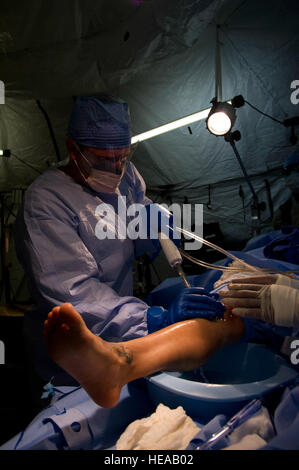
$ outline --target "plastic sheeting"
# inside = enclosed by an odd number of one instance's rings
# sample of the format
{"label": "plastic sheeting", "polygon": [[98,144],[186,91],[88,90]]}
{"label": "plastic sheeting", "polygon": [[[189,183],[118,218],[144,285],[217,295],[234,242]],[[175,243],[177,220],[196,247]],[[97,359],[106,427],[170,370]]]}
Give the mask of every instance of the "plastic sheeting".
{"label": "plastic sheeting", "polygon": [[[291,102],[291,82],[297,78],[298,4],[295,0],[254,1],[230,0],[115,0],[50,2],[35,0],[29,4],[16,0],[5,0],[2,9],[0,36],[1,79],[6,86],[6,104],[0,106],[0,148],[7,148],[36,169],[26,166],[14,157],[0,160],[0,191],[26,187],[57,158],[45,119],[36,102],[38,98],[49,114],[62,159],[66,156],[65,139],[68,119],[75,95],[109,91],[121,97],[130,104],[134,135],[170,121],[208,107],[215,94],[215,38],[216,24],[220,24],[222,62],[223,98],[228,100],[239,93],[262,110],[281,120],[296,114],[298,109]],[[208,203],[209,199],[208,186],[210,184],[211,208],[205,207],[204,223],[219,221],[224,234],[238,238],[249,238],[251,196],[230,145],[220,138],[210,135],[202,121],[187,128],[182,128],[138,145],[133,161],[147,183],[149,195],[156,201],[169,203],[162,194],[166,185],[173,185],[170,194],[172,202]],[[295,149],[289,143],[290,131],[246,106],[238,110],[235,128],[242,132],[242,140],[236,144],[261,201],[267,202],[264,179],[269,179],[275,210],[290,196],[278,171],[286,156]],[[241,183],[245,196],[245,221],[239,189]],[[270,221],[269,207],[262,215],[266,227]]]}

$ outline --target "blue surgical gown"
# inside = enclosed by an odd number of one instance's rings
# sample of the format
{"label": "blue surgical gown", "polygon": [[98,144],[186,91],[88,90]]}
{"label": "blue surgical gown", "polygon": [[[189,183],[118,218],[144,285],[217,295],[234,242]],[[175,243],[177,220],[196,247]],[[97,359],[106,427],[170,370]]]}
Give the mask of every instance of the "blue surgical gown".
{"label": "blue surgical gown", "polygon": [[[18,215],[15,228],[15,242],[18,257],[29,279],[29,287],[36,306],[25,317],[25,335],[30,354],[34,359],[36,371],[45,381],[63,372],[47,357],[42,331],[44,321],[52,308],[65,302],[71,302],[82,316],[88,327],[93,333],[107,340],[114,341],[127,340],[147,335],[146,313],[149,305],[133,296],[133,278],[132,269],[134,256],[154,248],[151,240],[109,239],[99,240],[95,234],[95,228],[102,218],[96,212],[96,208],[103,203],[112,205],[117,215],[118,205],[118,194],[97,193],[77,183],[68,175],[57,169],[50,169],[36,179],[26,192],[22,209]],[[145,196],[145,183],[133,164],[129,162],[119,188],[120,194],[126,197],[125,203],[127,207],[134,203],[146,205],[152,202]],[[126,212],[124,204],[122,208]]]}

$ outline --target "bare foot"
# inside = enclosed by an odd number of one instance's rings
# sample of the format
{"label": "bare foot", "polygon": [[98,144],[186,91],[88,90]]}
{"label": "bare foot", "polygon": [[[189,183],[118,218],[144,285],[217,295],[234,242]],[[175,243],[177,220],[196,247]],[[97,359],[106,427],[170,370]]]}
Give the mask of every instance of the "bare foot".
{"label": "bare foot", "polygon": [[80,315],[70,303],[66,303],[59,307],[55,307],[49,314],[44,326],[44,332],[50,357],[79,382],[91,397],[98,405],[109,408],[115,406],[118,400],[122,386],[126,383],[126,379],[131,360],[130,351],[120,343],[108,343],[93,334],[86,326],[84,321]]}

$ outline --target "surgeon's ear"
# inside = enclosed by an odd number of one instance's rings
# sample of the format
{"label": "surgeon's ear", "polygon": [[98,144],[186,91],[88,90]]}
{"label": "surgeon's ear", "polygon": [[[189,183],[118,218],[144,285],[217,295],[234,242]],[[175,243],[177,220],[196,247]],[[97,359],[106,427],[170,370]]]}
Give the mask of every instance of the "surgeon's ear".
{"label": "surgeon's ear", "polygon": [[76,142],[70,137],[69,136],[66,142],[67,149],[71,160],[76,160],[76,156],[78,152],[78,148]]}

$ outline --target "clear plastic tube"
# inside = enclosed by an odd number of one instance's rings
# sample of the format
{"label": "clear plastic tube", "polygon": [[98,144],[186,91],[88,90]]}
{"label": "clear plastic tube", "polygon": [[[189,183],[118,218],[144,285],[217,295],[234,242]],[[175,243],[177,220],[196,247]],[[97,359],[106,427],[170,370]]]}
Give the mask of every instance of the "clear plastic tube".
{"label": "clear plastic tube", "polygon": [[238,267],[226,266],[214,265],[197,259],[186,253],[184,250],[180,249],[180,254],[194,263],[199,265],[208,269],[212,269],[216,270],[234,272],[247,272],[262,273],[275,274],[279,273],[288,276],[292,277],[292,273],[293,274],[299,273],[298,270],[283,271],[274,269],[270,269],[253,266],[229,252],[222,248],[187,230],[176,227],[177,231],[206,245],[221,253],[227,257],[231,259],[240,263],[243,266],[239,268]]}
{"label": "clear plastic tube", "polygon": [[228,266],[214,265],[195,258],[185,252],[184,250],[180,249],[182,256],[191,261],[195,264],[197,264],[208,269],[212,269],[216,270],[234,272],[242,272],[247,271],[251,272],[254,270],[245,267],[241,268],[234,267]]}
{"label": "clear plastic tube", "polygon": [[[246,269],[247,270],[252,271],[259,272],[263,269],[252,266],[234,255],[233,254],[228,252],[222,248],[206,240],[199,236],[184,229],[178,228],[179,227],[175,228],[180,232],[187,236],[192,238],[214,249],[215,250],[220,252],[226,256],[242,264]],[[231,269],[235,270],[235,268],[232,268],[228,267],[230,271]],[[182,249],[184,255],[185,257],[185,253]],[[215,266],[216,269],[216,265],[212,265],[210,266]]]}

